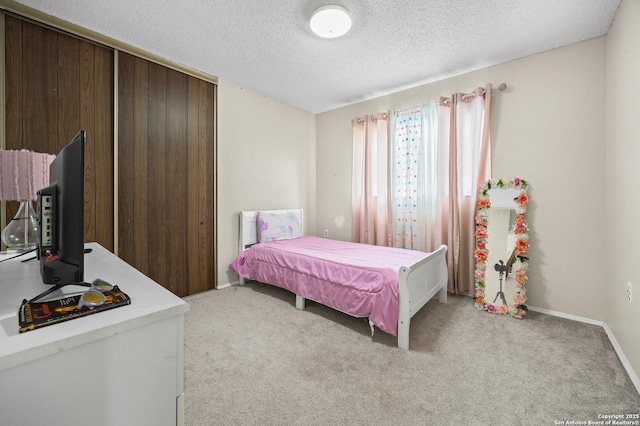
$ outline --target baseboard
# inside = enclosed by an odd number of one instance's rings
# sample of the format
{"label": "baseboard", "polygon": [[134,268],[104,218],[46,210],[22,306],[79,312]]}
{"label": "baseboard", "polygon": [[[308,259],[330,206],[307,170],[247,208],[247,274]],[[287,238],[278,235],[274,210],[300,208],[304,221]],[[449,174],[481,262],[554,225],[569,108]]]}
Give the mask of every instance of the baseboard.
{"label": "baseboard", "polygon": [[609,326],[603,321],[599,321],[583,317],[545,309],[528,306],[528,310],[532,311],[572,320],[603,327],[617,355],[638,393],[640,394],[640,379],[630,364]]}
{"label": "baseboard", "polygon": [[594,325],[603,326],[604,322],[574,315],[535,307],[529,305],[528,308],[531,311],[542,313],[554,316],[572,320],[589,324]]}
{"label": "baseboard", "polygon": [[603,327],[608,336],[610,341],[620,360],[628,374],[631,380],[640,395],[640,379],[631,366],[624,354],[613,333],[607,324],[603,322]]}
{"label": "baseboard", "polygon": [[219,290],[229,288],[233,286],[238,284],[239,282],[237,281],[235,282],[226,284],[218,286],[216,289]]}
{"label": "baseboard", "polygon": [[216,289],[224,289],[236,286],[242,285],[245,283],[241,283],[240,280],[236,280],[238,281],[231,282],[217,287]]}

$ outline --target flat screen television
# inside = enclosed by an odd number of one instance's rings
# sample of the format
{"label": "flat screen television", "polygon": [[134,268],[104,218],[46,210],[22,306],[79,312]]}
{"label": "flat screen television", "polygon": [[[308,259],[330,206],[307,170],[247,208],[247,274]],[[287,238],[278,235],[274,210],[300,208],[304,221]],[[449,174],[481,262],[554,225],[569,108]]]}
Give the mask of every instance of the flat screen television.
{"label": "flat screen television", "polygon": [[85,153],[86,133],[82,129],[75,136],[59,153],[50,165],[49,186],[40,190],[37,198],[39,229],[39,241],[37,251],[43,283],[56,285],[81,284],[84,278],[84,191],[85,169]]}

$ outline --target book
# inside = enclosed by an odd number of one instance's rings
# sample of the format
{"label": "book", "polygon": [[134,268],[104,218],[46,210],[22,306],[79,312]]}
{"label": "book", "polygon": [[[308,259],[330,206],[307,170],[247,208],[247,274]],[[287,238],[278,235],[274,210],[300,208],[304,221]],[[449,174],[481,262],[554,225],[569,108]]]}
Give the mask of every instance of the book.
{"label": "book", "polygon": [[84,307],[78,310],[78,304],[81,296],[80,294],[41,302],[37,301],[33,302],[24,300],[19,309],[18,315],[19,325],[19,332],[22,333],[66,321],[94,314],[130,304],[131,300],[128,295],[121,291],[117,285],[112,290],[104,292],[106,300],[104,304],[91,309]]}

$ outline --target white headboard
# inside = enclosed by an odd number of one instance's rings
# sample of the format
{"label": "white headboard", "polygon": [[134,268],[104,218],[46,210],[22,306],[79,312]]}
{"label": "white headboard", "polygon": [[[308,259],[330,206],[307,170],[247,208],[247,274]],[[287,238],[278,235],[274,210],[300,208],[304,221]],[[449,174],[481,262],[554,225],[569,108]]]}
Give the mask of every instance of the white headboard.
{"label": "white headboard", "polygon": [[[239,253],[241,253],[252,245],[258,243],[257,234],[257,225],[256,220],[258,211],[240,211],[239,247]],[[271,213],[287,213],[292,212],[298,220],[302,229],[304,230],[303,215],[303,209],[298,209],[272,210],[260,210],[260,212]]]}

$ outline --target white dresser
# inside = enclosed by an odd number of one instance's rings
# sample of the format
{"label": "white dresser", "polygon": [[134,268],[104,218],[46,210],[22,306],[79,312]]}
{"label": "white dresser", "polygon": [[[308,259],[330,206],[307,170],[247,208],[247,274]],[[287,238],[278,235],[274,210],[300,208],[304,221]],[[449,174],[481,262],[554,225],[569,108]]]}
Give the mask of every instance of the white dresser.
{"label": "white dresser", "polygon": [[84,277],[87,283],[98,277],[120,287],[132,300],[129,305],[19,334],[17,313],[21,300],[33,298],[50,287],[41,281],[38,261],[20,262],[29,255],[0,263],[0,425],[102,425],[133,426],[182,425],[184,421],[184,375],[183,368],[184,314],[190,309],[188,304],[96,243],[86,245],[94,251],[85,255]]}

